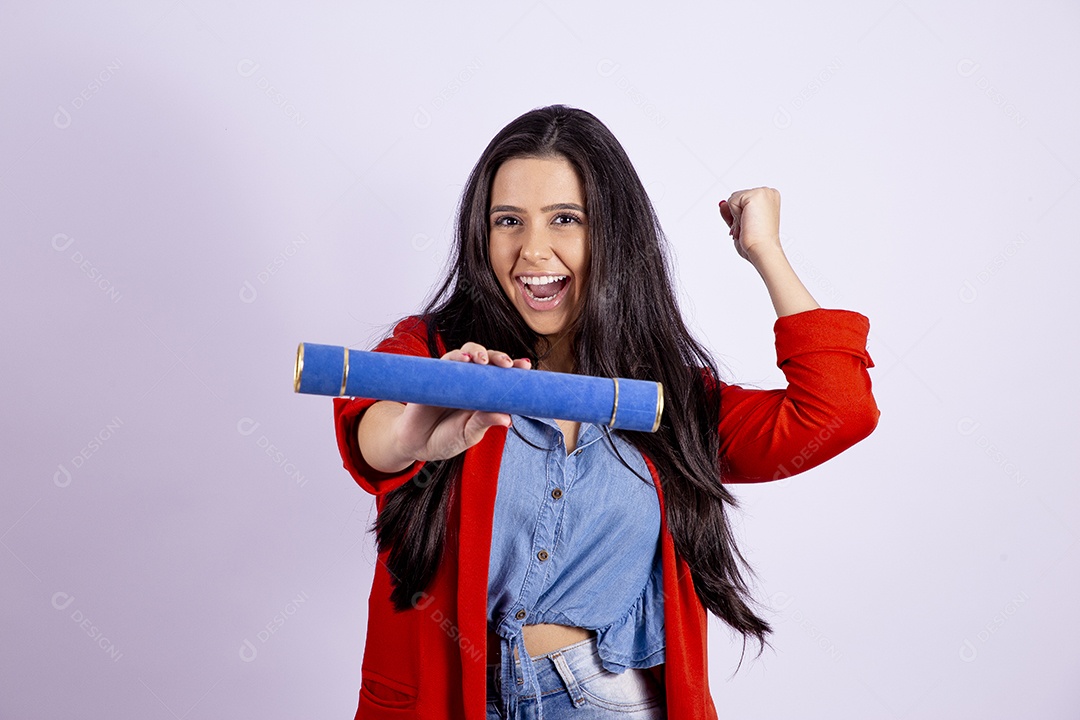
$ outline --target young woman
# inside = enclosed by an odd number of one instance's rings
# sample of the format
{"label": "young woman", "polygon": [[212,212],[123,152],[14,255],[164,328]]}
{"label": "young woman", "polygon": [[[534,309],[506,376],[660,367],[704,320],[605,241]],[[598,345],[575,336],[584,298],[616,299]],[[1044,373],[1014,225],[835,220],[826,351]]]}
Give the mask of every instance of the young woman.
{"label": "young woman", "polygon": [[459,210],[455,256],[446,279],[421,314],[404,319],[375,350],[491,365],[659,381],[665,390],[664,414],[656,433],[610,431],[606,426],[352,398],[334,399],[337,438],[345,466],[362,487],[376,496],[378,560],[371,594],[357,718],[470,718],[507,718],[716,718],[707,672],[707,611],[763,646],[770,627],[754,610],[727,514],[736,502],[723,483],[774,480],[817,466],[870,434],[879,417],[868,374],[867,318],[855,311],[820,309],[788,264],[779,241],[779,193],[766,187],[736,192],[719,206],[738,253],[758,270],[776,307],[776,356],[789,384],[785,390],[748,389],[723,382],[707,350],[693,338],[680,317],[657,216],[633,167],[614,135],[591,113],[558,105],[527,112],[500,131],[485,149],[466,183]]}

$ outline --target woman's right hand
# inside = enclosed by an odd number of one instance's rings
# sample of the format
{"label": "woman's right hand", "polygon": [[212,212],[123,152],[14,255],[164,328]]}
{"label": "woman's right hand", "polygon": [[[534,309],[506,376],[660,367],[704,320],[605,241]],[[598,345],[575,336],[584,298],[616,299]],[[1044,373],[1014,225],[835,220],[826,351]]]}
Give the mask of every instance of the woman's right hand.
{"label": "woman's right hand", "polygon": [[[391,436],[399,456],[425,461],[441,460],[456,456],[479,442],[490,426],[509,426],[511,420],[509,414],[446,408],[416,404],[405,404],[404,409],[396,418]],[[528,358],[514,359],[504,352],[489,350],[473,341],[443,355],[441,360],[531,369],[531,362]]]}

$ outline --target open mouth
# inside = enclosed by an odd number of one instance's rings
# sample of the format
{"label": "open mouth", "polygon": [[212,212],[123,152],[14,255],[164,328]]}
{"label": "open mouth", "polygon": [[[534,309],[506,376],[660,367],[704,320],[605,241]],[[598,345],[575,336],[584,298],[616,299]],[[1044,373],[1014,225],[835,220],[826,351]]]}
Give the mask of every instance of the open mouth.
{"label": "open mouth", "polygon": [[535,309],[546,309],[558,304],[569,285],[569,275],[544,275],[542,276],[518,276],[517,280],[521,286],[523,294],[528,304]]}

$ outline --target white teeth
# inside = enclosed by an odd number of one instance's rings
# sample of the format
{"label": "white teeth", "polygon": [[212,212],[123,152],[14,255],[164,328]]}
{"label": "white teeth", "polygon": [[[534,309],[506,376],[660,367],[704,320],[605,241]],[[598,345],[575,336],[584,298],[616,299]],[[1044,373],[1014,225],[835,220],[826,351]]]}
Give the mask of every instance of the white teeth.
{"label": "white teeth", "polygon": [[523,276],[520,278],[523,283],[527,285],[539,285],[548,284],[566,279],[568,277],[561,275],[559,276]]}

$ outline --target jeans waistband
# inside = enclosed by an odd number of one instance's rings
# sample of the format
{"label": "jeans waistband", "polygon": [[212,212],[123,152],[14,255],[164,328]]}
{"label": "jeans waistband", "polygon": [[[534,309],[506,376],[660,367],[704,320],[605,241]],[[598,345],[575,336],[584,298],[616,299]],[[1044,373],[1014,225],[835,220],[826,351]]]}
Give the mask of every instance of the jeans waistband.
{"label": "jeans waistband", "polygon": [[[568,669],[579,682],[586,680],[604,671],[597,647],[596,635],[589,638],[540,656],[530,656],[535,669],[542,695],[567,691],[563,677]],[[535,697],[535,692],[525,686],[521,670],[521,659],[514,659],[514,674],[517,687],[514,691],[521,699]],[[500,666],[494,665],[487,668],[488,697],[497,697],[501,694],[500,679]]]}

